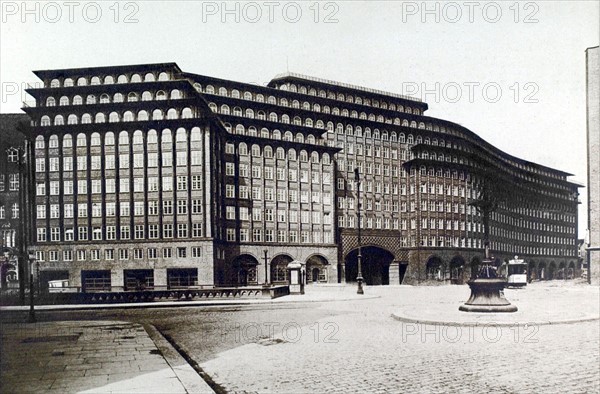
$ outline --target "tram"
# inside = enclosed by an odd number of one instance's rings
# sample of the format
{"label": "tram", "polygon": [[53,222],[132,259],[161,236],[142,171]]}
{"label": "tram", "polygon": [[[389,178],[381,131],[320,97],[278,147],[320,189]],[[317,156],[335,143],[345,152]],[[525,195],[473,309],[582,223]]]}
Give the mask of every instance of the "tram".
{"label": "tram", "polygon": [[527,263],[523,259],[519,259],[517,255],[516,257],[508,262],[507,282],[507,286],[512,287],[523,287],[527,285]]}

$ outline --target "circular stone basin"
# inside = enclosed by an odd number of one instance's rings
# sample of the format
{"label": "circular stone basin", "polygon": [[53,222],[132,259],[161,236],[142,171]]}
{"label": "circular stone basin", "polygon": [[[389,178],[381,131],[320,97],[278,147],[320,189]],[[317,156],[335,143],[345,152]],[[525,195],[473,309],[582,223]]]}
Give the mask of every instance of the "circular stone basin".
{"label": "circular stone basin", "polygon": [[515,312],[519,309],[510,303],[504,296],[503,290],[506,285],[506,281],[501,278],[491,278],[487,279],[475,279],[467,282],[471,290],[471,295],[467,302],[459,307],[459,310],[465,312],[487,312],[491,313],[504,312]]}

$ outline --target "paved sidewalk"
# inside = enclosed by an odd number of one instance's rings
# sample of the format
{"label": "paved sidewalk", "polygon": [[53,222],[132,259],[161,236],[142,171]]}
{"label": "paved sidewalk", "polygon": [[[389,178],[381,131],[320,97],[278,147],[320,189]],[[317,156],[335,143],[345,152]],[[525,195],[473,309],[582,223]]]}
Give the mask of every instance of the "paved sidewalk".
{"label": "paved sidewalk", "polygon": [[2,324],[0,337],[1,367],[0,392],[17,393],[59,392],[64,393],[80,392],[97,393],[212,393],[213,391],[193,369],[152,326],[144,327],[138,324],[106,321],[80,321],[25,324]]}

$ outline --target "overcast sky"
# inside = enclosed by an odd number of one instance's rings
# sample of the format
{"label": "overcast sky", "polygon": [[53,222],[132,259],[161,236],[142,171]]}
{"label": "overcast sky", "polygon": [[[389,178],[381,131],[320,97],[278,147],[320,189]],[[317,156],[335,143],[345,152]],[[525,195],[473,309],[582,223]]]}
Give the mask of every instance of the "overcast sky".
{"label": "overcast sky", "polygon": [[[23,84],[37,81],[31,70],[161,62],[176,62],[185,71],[245,82],[265,84],[278,73],[290,71],[373,88],[423,97],[430,107],[426,114],[462,124],[502,150],[518,157],[575,174],[572,180],[586,183],[585,49],[599,44],[599,1],[480,2],[342,1],[252,2],[170,1],[79,1],[67,2],[7,1],[1,0],[2,18],[0,26],[0,78],[2,85],[1,113],[18,112],[25,98],[22,93]],[[586,189],[582,189],[580,237],[584,235],[587,219]]]}

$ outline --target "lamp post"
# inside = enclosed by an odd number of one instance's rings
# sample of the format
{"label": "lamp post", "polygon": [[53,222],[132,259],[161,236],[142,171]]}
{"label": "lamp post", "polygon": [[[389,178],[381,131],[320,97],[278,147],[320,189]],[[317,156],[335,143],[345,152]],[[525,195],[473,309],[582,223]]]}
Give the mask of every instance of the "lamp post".
{"label": "lamp post", "polygon": [[35,261],[35,255],[31,253],[28,255],[29,259],[30,267],[29,278],[30,305],[28,323],[35,323],[36,319],[34,307],[34,282],[33,265]]}
{"label": "lamp post", "polygon": [[269,286],[268,279],[268,250],[266,249],[264,249],[264,257],[265,261],[264,276],[265,274],[264,282],[264,286]]}
{"label": "lamp post", "polygon": [[357,281],[358,285],[357,294],[365,294],[362,286],[363,279],[362,274],[361,234],[361,220],[360,215],[361,211],[360,196],[360,183],[359,168],[354,169],[357,194],[357,200],[358,236],[358,257],[357,255],[358,265]]}

